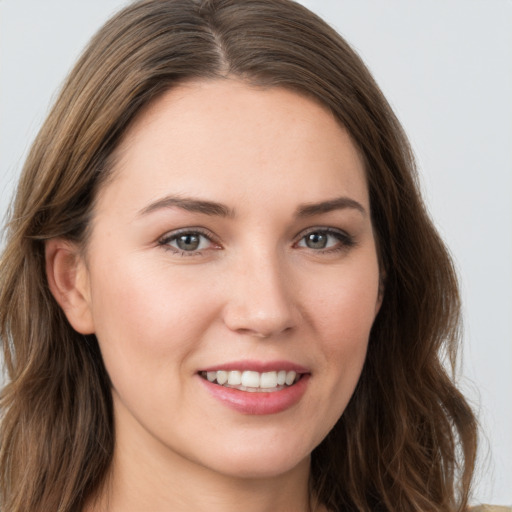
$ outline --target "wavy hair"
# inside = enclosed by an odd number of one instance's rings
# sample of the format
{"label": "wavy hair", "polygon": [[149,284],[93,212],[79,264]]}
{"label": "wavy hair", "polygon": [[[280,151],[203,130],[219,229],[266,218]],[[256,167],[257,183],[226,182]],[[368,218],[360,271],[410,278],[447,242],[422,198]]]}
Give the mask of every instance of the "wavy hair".
{"label": "wavy hair", "polygon": [[[305,94],[325,105],[348,131],[364,158],[384,290],[383,304],[372,329],[366,361],[354,395],[338,423],[312,454],[311,485],[315,496],[331,511],[462,511],[467,505],[476,451],[476,422],[472,412],[451,378],[459,340],[460,308],[456,276],[450,256],[433,226],[420,196],[413,156],[401,126],[361,59],[333,29],[305,8],[289,0],[146,0],[133,3],[111,19],[94,37],[71,72],[32,147],[22,173],[6,231],[6,243],[0,264],[0,332],[8,381],[1,394],[0,459],[0,497],[2,512],[70,512],[80,510],[86,498],[100,488],[111,463],[115,438],[110,384],[95,337],[80,335],[72,329],[49,290],[45,272],[44,241],[59,236],[84,244],[96,194],[110,174],[114,152],[123,134],[140,111],[167,90],[187,80],[237,78],[255,86],[286,88]],[[446,370],[446,356],[452,363],[452,371]]]}

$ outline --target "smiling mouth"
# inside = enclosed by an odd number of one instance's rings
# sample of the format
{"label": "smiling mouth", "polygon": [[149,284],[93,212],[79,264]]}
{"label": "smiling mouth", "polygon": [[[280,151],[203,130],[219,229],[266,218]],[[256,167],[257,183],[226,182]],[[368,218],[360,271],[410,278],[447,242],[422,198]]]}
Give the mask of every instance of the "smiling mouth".
{"label": "smiling mouth", "polygon": [[202,378],[220,386],[250,392],[276,392],[291,387],[301,379],[303,375],[292,370],[290,371],[283,370],[266,372],[261,372],[247,370],[243,371],[234,370],[232,371],[219,370],[217,371],[203,371],[199,373]]}

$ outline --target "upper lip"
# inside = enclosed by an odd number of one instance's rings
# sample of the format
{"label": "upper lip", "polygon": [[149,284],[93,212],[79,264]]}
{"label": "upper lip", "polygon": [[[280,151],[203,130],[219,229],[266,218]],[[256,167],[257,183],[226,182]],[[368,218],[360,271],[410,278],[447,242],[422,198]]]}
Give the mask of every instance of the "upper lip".
{"label": "upper lip", "polygon": [[245,360],[238,361],[234,361],[218,364],[203,368],[201,368],[200,372],[220,371],[255,371],[260,373],[283,370],[290,371],[294,371],[298,373],[309,373],[309,371],[306,367],[290,361],[283,360],[267,361]]}

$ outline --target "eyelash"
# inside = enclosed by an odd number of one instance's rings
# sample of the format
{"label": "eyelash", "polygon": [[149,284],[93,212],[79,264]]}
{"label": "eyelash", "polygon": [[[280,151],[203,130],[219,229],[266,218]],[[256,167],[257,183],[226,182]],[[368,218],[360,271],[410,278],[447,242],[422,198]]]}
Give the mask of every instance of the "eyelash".
{"label": "eyelash", "polygon": [[322,228],[316,227],[310,229],[302,235],[297,243],[299,243],[306,239],[307,236],[314,234],[320,234],[334,237],[339,242],[333,247],[325,248],[317,250],[311,249],[322,254],[326,254],[335,253],[347,250],[356,245],[354,237],[343,231],[332,228]]}
{"label": "eyelash", "polygon": [[[158,245],[164,249],[172,252],[175,254],[186,257],[200,256],[203,253],[201,249],[197,250],[187,251],[171,246],[171,242],[178,240],[179,237],[184,235],[193,236],[198,236],[206,239],[211,243],[220,247],[220,245],[215,241],[215,237],[208,231],[198,228],[183,228],[183,229],[167,234],[158,241]],[[301,235],[298,241],[293,244],[295,248],[299,243],[305,240],[307,236],[314,234],[326,235],[335,238],[339,242],[333,247],[316,249],[308,248],[313,251],[322,254],[327,254],[340,252],[349,249],[355,245],[355,238],[343,231],[331,228],[317,227],[309,230]],[[308,249],[307,245],[301,247]]]}
{"label": "eyelash", "polygon": [[216,244],[214,235],[208,231],[198,228],[184,228],[165,235],[158,241],[158,245],[164,249],[172,252],[175,254],[186,257],[201,255],[201,250],[187,251],[171,246],[170,243],[177,240],[181,236],[189,235],[190,236],[197,236],[205,238],[212,244]]}

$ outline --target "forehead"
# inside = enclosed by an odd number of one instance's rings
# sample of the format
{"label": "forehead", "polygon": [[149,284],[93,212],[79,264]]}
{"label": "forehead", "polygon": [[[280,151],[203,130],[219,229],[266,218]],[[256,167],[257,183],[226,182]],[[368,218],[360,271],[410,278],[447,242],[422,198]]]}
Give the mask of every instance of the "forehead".
{"label": "forehead", "polygon": [[367,190],[364,166],[358,151],[347,132],[327,108],[312,99],[283,88],[257,88],[232,78],[212,81],[186,83],[169,90],[141,113],[125,135],[118,149],[112,185],[130,195],[133,206],[144,198],[153,198],[164,192],[200,196],[219,201],[246,201],[250,199],[275,199],[278,191],[282,201],[289,197],[297,202],[319,201],[335,195],[346,194],[354,195],[358,201],[367,202]]}

